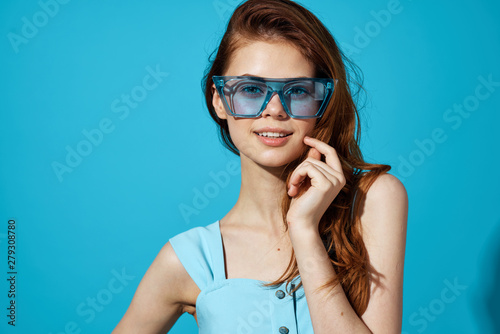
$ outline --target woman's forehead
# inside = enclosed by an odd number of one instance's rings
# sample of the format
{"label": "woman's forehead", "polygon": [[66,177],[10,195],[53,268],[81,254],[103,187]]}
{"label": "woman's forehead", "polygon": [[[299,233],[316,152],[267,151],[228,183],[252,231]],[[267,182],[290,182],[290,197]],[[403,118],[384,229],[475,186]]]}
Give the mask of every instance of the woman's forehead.
{"label": "woman's forehead", "polygon": [[273,41],[246,41],[238,45],[230,57],[229,62],[224,75],[242,75],[249,74],[264,77],[278,78],[301,77],[313,77],[315,73],[315,67],[302,53],[300,49],[288,42],[272,40]]}

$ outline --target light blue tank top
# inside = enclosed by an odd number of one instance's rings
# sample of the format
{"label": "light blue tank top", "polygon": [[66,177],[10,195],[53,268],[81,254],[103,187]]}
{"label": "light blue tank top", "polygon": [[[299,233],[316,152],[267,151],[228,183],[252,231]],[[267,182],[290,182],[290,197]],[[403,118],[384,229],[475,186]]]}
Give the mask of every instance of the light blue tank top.
{"label": "light blue tank top", "polygon": [[[243,278],[226,279],[222,240],[219,221],[204,227],[196,227],[177,235],[169,240],[176,254],[190,276],[197,285],[201,291],[196,301],[196,310],[199,329],[200,334],[314,334],[305,295],[302,286],[292,296],[288,293],[293,288],[290,283],[287,288],[285,283],[278,287],[262,287],[263,281]],[[297,285],[300,281],[300,276],[293,279],[292,284]]]}

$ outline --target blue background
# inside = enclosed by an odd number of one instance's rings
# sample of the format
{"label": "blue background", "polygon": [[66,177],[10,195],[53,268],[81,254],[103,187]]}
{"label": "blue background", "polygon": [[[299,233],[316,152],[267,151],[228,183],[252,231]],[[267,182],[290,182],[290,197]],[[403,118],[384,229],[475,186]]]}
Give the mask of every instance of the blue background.
{"label": "blue background", "polygon": [[[109,333],[120,320],[148,266],[169,238],[190,228],[208,224],[222,217],[236,201],[240,176],[232,174],[226,183],[216,184],[211,175],[230,169],[237,158],[220,146],[215,127],[204,108],[200,82],[209,54],[216,46],[236,1],[68,1],[55,7],[53,1],[6,1],[0,4],[0,269],[0,333]],[[403,181],[409,194],[410,205],[404,287],[403,333],[500,333],[500,191],[498,135],[500,91],[500,4],[492,0],[441,1],[419,0],[376,0],[351,2],[306,0],[301,2],[317,14],[365,73],[365,87],[368,93],[367,106],[362,112],[363,132],[362,148],[367,161],[393,165],[392,173]],[[7,220],[16,219],[17,230],[16,328],[7,325]],[[183,315],[171,333],[196,333],[196,324],[190,315]],[[52,165],[65,166],[69,150],[79,150],[83,156],[58,176]],[[148,74],[148,69],[162,72],[155,82]],[[95,145],[90,145],[83,132],[93,132]],[[135,96],[137,104],[126,105],[125,95]],[[452,109],[465,104],[463,117]],[[93,130],[101,127],[108,132],[100,136]],[[390,17],[379,14],[390,7]],[[95,310],[89,303],[96,299]]]}

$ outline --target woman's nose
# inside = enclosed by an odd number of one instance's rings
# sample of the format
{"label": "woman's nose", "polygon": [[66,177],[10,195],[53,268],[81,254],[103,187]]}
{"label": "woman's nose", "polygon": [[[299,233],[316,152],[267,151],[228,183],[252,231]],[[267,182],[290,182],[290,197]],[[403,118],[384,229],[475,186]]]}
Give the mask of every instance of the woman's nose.
{"label": "woman's nose", "polygon": [[262,114],[262,117],[267,117],[269,116],[279,118],[287,118],[288,116],[284,109],[283,105],[278,94],[274,93],[267,105]]}

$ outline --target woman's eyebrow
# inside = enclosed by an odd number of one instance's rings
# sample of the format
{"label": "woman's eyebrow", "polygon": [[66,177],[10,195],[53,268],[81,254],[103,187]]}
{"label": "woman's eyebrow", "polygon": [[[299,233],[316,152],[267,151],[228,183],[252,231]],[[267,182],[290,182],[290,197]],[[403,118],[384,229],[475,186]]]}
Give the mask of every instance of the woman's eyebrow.
{"label": "woman's eyebrow", "polygon": [[255,77],[264,78],[262,77],[257,75],[246,73],[241,75],[242,76],[248,76]]}

